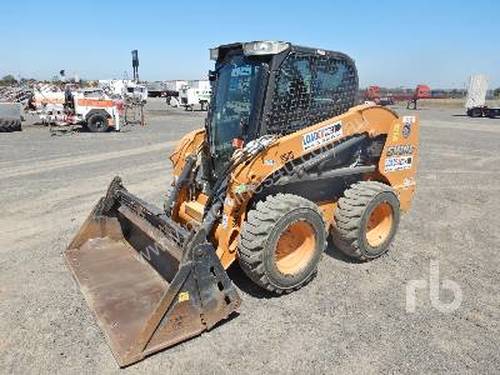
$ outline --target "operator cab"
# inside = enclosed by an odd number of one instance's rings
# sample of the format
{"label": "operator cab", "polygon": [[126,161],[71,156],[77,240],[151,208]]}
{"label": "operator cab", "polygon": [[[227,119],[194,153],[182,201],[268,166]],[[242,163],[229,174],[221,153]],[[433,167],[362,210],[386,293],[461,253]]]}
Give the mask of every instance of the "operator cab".
{"label": "operator cab", "polygon": [[358,76],[354,61],[346,55],[341,53],[292,45],[287,42],[264,41],[237,43],[219,46],[210,50],[210,58],[216,61],[215,70],[210,72],[209,76],[212,86],[211,104],[206,123],[210,154],[213,166],[220,170],[220,165],[225,165],[236,148],[266,134],[286,135],[332,117],[342,114],[355,104],[358,90]]}

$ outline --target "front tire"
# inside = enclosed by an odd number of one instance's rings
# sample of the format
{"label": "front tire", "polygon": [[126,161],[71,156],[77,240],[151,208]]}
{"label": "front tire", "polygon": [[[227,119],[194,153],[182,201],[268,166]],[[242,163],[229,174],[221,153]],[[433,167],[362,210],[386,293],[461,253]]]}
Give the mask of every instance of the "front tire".
{"label": "front tire", "polygon": [[323,218],[317,206],[312,202],[304,198],[290,194],[279,194],[272,196],[268,196],[265,201],[259,202],[256,207],[248,212],[247,219],[243,226],[239,244],[239,264],[248,277],[258,285],[267,290],[279,294],[299,289],[312,279],[316,273],[318,264],[327,242]]}
{"label": "front tire", "polygon": [[391,187],[382,183],[373,181],[362,181],[353,185],[344,192],[344,197],[340,198],[335,213],[335,224],[332,235],[333,241],[337,248],[350,257],[363,261],[376,258],[387,252],[390,244],[396,234],[400,218],[400,209],[399,200]]}

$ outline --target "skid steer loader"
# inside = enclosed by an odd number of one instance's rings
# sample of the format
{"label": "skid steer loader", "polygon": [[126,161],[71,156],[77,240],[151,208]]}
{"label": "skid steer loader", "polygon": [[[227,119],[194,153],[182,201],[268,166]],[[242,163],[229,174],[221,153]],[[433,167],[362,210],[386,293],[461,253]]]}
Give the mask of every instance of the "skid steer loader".
{"label": "skid steer loader", "polygon": [[265,41],[224,45],[209,51],[216,67],[210,74],[212,97],[204,128],[184,135],[170,158],[173,164],[173,182],[163,208],[153,206],[130,193],[117,176],[66,250],[65,257],[91,309],[95,314],[119,365],[125,366],[209,329],[238,310],[240,303],[238,292],[224,270],[237,260],[243,272],[260,287],[274,294],[288,293],[301,287],[313,278],[329,235],[339,250],[358,260],[371,260],[386,252],[397,230],[401,213],[409,210],[414,193],[419,124],[415,117],[400,117],[390,109],[373,105],[356,105],[358,78],[354,62],[346,54],[297,46],[288,43]]}

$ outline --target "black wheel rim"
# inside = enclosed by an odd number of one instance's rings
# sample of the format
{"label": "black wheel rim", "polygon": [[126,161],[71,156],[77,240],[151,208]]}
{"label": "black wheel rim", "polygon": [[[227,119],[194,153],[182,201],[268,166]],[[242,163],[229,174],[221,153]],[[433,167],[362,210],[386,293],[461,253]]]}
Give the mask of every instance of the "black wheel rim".
{"label": "black wheel rim", "polygon": [[105,126],[104,121],[101,119],[99,119],[95,121],[95,127],[98,129],[103,129]]}

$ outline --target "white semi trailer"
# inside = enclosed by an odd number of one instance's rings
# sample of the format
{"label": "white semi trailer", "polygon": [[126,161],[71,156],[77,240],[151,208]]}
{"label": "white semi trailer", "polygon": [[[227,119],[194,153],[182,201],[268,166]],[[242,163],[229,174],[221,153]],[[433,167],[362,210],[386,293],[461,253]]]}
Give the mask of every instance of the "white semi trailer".
{"label": "white semi trailer", "polygon": [[465,105],[467,115],[471,117],[488,117],[492,118],[500,116],[500,107],[488,107],[486,104],[486,96],[488,88],[488,80],[486,76],[482,74],[470,76]]}

